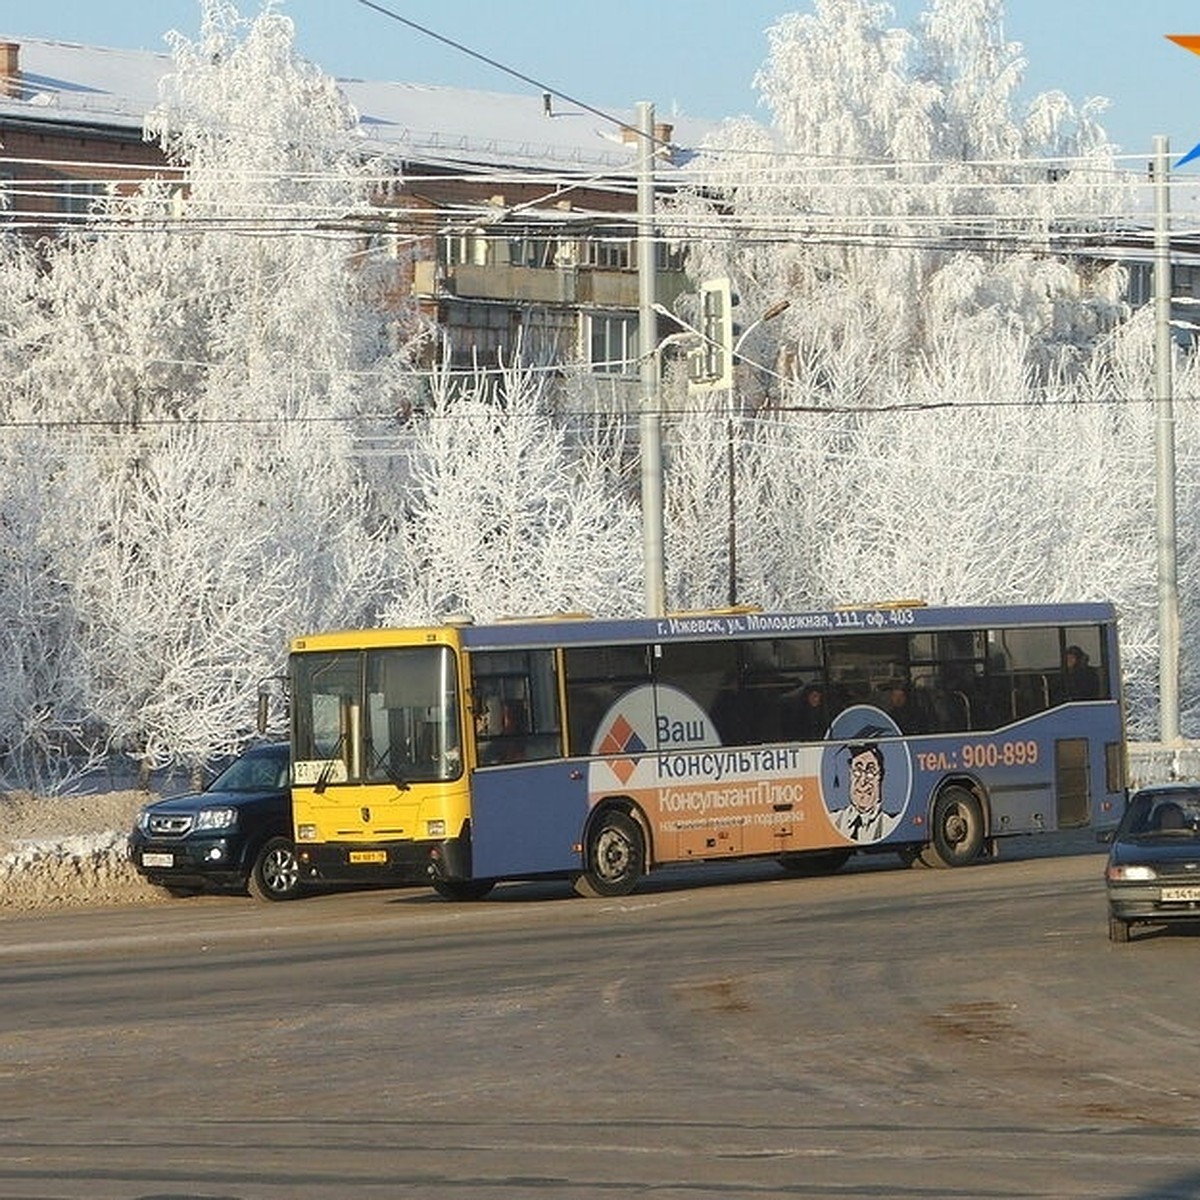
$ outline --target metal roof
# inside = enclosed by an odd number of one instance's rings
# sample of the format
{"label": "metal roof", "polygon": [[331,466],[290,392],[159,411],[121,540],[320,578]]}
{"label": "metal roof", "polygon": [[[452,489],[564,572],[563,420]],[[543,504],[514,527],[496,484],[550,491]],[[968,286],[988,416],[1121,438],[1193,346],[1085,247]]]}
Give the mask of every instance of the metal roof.
{"label": "metal roof", "polygon": [[[636,165],[636,146],[622,141],[620,123],[637,124],[632,110],[611,110],[615,122],[532,89],[518,94],[478,91],[407,82],[375,82],[349,79],[336,82],[358,114],[365,151],[449,165],[526,166],[534,170],[592,169],[632,171]],[[0,33],[0,40],[20,47],[15,95],[0,95],[0,118],[75,126],[87,125],[140,133],[145,115],[159,103],[161,82],[174,69],[170,54],[105,48]],[[696,145],[714,123],[656,113],[657,123],[672,125],[671,142],[680,146]]]}

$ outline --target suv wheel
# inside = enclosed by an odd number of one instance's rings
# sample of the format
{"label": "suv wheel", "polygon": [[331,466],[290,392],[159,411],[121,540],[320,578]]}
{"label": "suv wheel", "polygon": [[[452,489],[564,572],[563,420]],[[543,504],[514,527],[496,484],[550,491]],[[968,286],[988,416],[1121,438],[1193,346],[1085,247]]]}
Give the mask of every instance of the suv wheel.
{"label": "suv wheel", "polygon": [[292,841],[284,837],[275,837],[266,842],[257,855],[247,880],[247,890],[252,897],[259,900],[281,901],[295,898],[301,893],[300,871]]}

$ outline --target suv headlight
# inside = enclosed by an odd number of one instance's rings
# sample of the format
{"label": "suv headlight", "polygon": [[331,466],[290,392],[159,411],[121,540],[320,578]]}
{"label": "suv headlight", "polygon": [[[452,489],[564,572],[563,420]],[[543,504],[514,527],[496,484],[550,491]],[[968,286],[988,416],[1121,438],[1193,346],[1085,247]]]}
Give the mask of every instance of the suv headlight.
{"label": "suv headlight", "polygon": [[233,828],[237,821],[237,809],[229,807],[221,808],[204,808],[197,811],[195,827],[198,831],[202,830],[211,831]]}

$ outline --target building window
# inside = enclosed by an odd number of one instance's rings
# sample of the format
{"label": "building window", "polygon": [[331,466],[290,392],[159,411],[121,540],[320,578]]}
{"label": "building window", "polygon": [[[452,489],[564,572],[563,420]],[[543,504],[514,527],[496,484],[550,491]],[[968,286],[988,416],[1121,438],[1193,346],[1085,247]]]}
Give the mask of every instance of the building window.
{"label": "building window", "polygon": [[61,187],[61,196],[60,211],[65,214],[75,216],[85,216],[92,212],[96,201],[105,194],[105,185],[96,181],[88,181],[66,180]]}
{"label": "building window", "polygon": [[1132,307],[1139,307],[1150,302],[1153,297],[1153,269],[1150,264],[1141,262],[1127,262],[1125,266],[1127,277],[1126,297]]}
{"label": "building window", "polygon": [[557,242],[552,236],[527,236],[509,238],[509,260],[512,265],[533,268],[549,268],[555,265],[557,246]]}
{"label": "building window", "polygon": [[586,265],[602,269],[629,270],[632,262],[632,245],[629,238],[607,235],[602,231],[597,231],[596,236],[584,242]]}
{"label": "building window", "polygon": [[441,264],[445,266],[487,266],[490,259],[489,247],[486,237],[471,234],[445,236],[439,240],[439,252]]}
{"label": "building window", "polygon": [[611,314],[593,313],[587,319],[590,328],[589,345],[590,349],[589,362],[593,372],[605,374],[636,375],[639,369],[639,322],[637,317],[626,314]]}
{"label": "building window", "polygon": [[1200,293],[1200,267],[1192,266],[1177,265],[1173,267],[1171,284],[1172,298],[1196,298]]}
{"label": "building window", "polygon": [[661,240],[656,243],[655,250],[656,266],[659,271],[683,272],[685,260],[685,251],[681,248],[672,246],[666,242]]}
{"label": "building window", "polygon": [[511,358],[521,320],[521,312],[500,304],[485,304],[456,301],[448,304],[442,319],[442,326],[451,348],[450,363],[457,369],[471,370],[477,367],[493,367],[503,358]]}

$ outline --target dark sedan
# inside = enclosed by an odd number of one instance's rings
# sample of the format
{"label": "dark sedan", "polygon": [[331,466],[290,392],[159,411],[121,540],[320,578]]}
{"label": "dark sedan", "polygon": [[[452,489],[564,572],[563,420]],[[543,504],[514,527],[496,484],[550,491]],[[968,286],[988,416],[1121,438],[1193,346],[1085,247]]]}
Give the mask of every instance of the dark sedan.
{"label": "dark sedan", "polygon": [[1110,940],[1123,943],[1129,941],[1133,924],[1184,921],[1200,922],[1200,784],[1171,784],[1146,787],[1132,795],[1121,823],[1112,836],[1106,872]]}
{"label": "dark sedan", "polygon": [[290,790],[290,752],[287,743],[273,743],[250,748],[225,769],[204,791],[165,799],[145,806],[139,814],[129,840],[129,856],[136,869],[151,883],[163,887],[177,896],[205,890],[247,891],[258,900],[288,900],[298,895],[302,888],[292,837]]}

